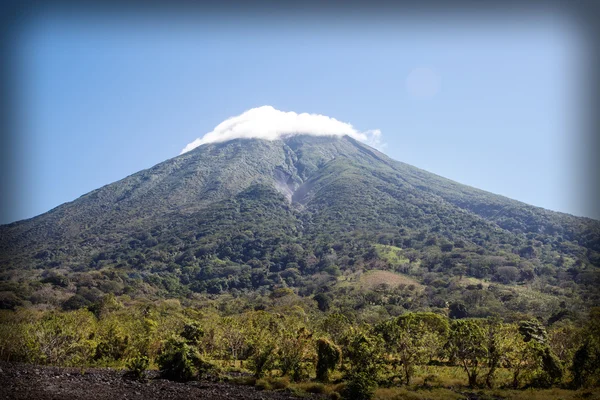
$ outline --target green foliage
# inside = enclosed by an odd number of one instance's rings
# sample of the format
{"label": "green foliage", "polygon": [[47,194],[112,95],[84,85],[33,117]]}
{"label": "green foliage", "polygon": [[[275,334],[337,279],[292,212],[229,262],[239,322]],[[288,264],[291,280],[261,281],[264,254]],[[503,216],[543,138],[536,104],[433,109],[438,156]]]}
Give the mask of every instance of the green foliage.
{"label": "green foliage", "polygon": [[204,361],[196,349],[188,344],[183,340],[174,337],[167,340],[164,344],[156,360],[162,377],[172,380],[185,382],[197,378],[201,377],[211,370],[211,365]]}
{"label": "green foliage", "polygon": [[584,331],[584,335],[583,342],[574,355],[571,369],[572,375],[572,385],[576,387],[595,387],[600,386],[600,308],[596,307],[591,310]]}
{"label": "green foliage", "polygon": [[[517,322],[525,314],[546,321],[557,314],[559,303],[564,302],[564,309],[576,314],[600,303],[597,287],[600,280],[600,222],[544,210],[452,182],[396,161],[350,138],[317,138],[301,136],[273,142],[254,140],[208,145],[90,193],[42,216],[0,227],[0,308],[13,309],[31,304],[41,309],[61,307],[68,310],[88,307],[99,319],[112,306],[102,303],[103,296],[128,296],[132,299],[178,298],[183,301],[233,296],[249,300],[272,292],[272,300],[288,301],[295,293],[315,300],[323,312],[346,313],[349,318],[373,323],[411,311],[449,311],[452,318],[502,316]],[[394,271],[410,277],[424,287],[411,291],[391,283],[363,292],[356,275],[369,270]]]}
{"label": "green foliage", "polygon": [[485,361],[486,351],[482,344],[485,343],[486,336],[480,322],[476,320],[454,320],[451,325],[449,340],[450,351],[452,355],[459,363],[467,374],[469,386],[474,388],[478,384],[477,379],[481,368]]}
{"label": "green foliage", "polygon": [[347,376],[347,383],[342,395],[344,399],[353,400],[368,400],[372,399],[376,389],[377,389],[377,380],[366,371],[355,371]]}
{"label": "green foliage", "polygon": [[68,313],[50,313],[35,323],[28,326],[25,333],[28,359],[34,363],[67,366],[85,365],[94,351],[95,344],[92,339],[95,322],[92,314],[84,310],[80,310]]}
{"label": "green foliage", "polygon": [[[346,396],[369,397],[377,384],[386,387],[407,383],[419,388],[461,385],[499,387],[512,384],[515,389],[560,387],[564,383],[566,366],[559,358],[568,356],[573,358],[568,368],[574,387],[597,387],[599,351],[597,313],[593,312],[582,327],[577,327],[581,321],[556,323],[548,329],[548,336],[542,333],[546,328],[538,322],[506,323],[497,318],[452,320],[438,313],[410,312],[372,324],[351,321],[339,313],[326,315],[316,310],[312,300],[289,296],[268,300],[267,293],[255,303],[265,305],[266,311],[247,311],[248,307],[232,308],[240,299],[232,299],[231,303],[208,301],[201,306],[187,307],[174,300],[152,303],[136,303],[123,297],[123,307],[103,311],[99,320],[87,310],[60,312],[24,310],[0,312],[0,358],[4,360],[83,367],[90,365],[128,368],[132,377],[142,377],[149,364],[157,364],[164,378],[185,381],[217,373],[216,365],[229,365],[228,370],[237,372],[250,371],[268,388],[275,389],[291,381],[306,382],[313,370],[324,393],[330,393],[333,386],[322,384],[330,380],[340,382],[334,391],[342,393],[341,386],[347,387]],[[309,383],[299,383],[298,391]],[[578,333],[565,341],[570,332]]]}
{"label": "green foliage", "polygon": [[379,336],[375,336],[363,331],[349,331],[343,351],[349,364],[349,368],[345,378],[350,382],[355,381],[354,388],[349,390],[357,392],[354,393],[358,396],[362,392],[365,396],[370,393],[376,388],[376,384],[381,378],[385,368],[384,352],[382,340]]}
{"label": "green foliage", "polygon": [[522,321],[519,325],[519,331],[523,337],[525,342],[530,342],[528,341],[533,340],[541,344],[545,344],[547,339],[547,333],[544,327],[539,321],[535,320],[531,320],[527,321]]}
{"label": "green foliage", "polygon": [[293,381],[298,381],[307,378],[309,370],[308,365],[313,358],[312,349],[312,334],[306,328],[302,327],[297,332],[292,329],[287,329],[283,331],[278,342],[277,357],[282,375],[286,375],[291,374]]}
{"label": "green foliage", "polygon": [[128,361],[126,365],[130,373],[135,379],[140,380],[144,380],[146,371],[150,364],[150,359],[146,356],[139,355],[132,358]]}
{"label": "green foliage", "polygon": [[185,324],[181,333],[180,336],[184,338],[189,344],[193,345],[197,345],[201,339],[204,335],[204,331],[201,326],[198,322],[193,321]]}
{"label": "green foliage", "polygon": [[329,340],[322,338],[317,340],[316,344],[317,350],[316,379],[322,382],[328,382],[330,374],[337,366],[341,361],[341,349]]}
{"label": "green foliage", "polygon": [[423,363],[437,355],[446,341],[448,330],[448,323],[444,317],[431,313],[408,313],[393,319],[381,323],[374,329],[384,339],[388,351],[393,357],[397,357],[397,362],[402,368],[404,382],[408,386],[414,373],[414,366]]}
{"label": "green foliage", "polygon": [[95,350],[94,358],[95,360],[114,361],[120,360],[124,356],[128,346],[129,338],[122,330],[117,327],[116,323],[112,323],[106,332],[102,332],[98,340],[98,343]]}

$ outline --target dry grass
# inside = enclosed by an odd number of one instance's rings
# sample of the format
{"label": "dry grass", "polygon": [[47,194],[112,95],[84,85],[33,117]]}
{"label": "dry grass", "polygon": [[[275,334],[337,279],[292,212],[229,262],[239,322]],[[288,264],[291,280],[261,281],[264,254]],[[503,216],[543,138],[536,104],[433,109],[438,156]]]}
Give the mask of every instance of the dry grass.
{"label": "dry grass", "polygon": [[364,289],[372,289],[382,284],[386,284],[392,287],[396,287],[402,284],[407,285],[413,285],[420,290],[424,287],[415,280],[403,274],[380,270],[373,270],[362,274],[359,284]]}
{"label": "dry grass", "polygon": [[565,400],[579,400],[583,399],[600,400],[600,389],[588,390],[580,390],[576,391],[556,388],[550,389],[507,390],[503,389],[487,390],[479,390],[436,388],[428,389],[399,387],[400,388],[380,388],[375,393],[374,400],[443,400],[447,399],[452,400],[475,398],[482,400],[499,400],[503,399],[520,400],[544,400],[548,399]]}
{"label": "dry grass", "polygon": [[551,389],[538,389],[516,390],[505,390],[499,389],[482,391],[490,398],[498,398],[520,400],[542,400],[549,399],[572,400],[579,400],[583,399],[592,400],[600,400],[600,389],[598,388],[590,390],[571,390],[555,388]]}
{"label": "dry grass", "polygon": [[374,396],[374,400],[399,400],[403,399],[410,400],[442,400],[465,399],[466,397],[449,389],[439,388],[428,390],[413,390],[403,387],[401,388],[381,388],[377,389]]}
{"label": "dry grass", "polygon": [[288,388],[290,385],[290,381],[288,377],[281,377],[277,378],[273,377],[268,377],[257,380],[255,384],[255,387],[260,390],[280,390]]}

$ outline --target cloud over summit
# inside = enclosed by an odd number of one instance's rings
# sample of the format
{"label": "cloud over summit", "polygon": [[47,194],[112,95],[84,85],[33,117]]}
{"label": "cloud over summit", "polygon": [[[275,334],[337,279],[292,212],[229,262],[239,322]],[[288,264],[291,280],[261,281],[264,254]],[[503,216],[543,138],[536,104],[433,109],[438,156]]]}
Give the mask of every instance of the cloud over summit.
{"label": "cloud over summit", "polygon": [[239,138],[256,138],[270,140],[274,140],[297,134],[307,134],[317,136],[341,136],[346,135],[374,146],[378,145],[381,134],[380,130],[357,131],[351,124],[339,121],[334,118],[318,114],[287,112],[281,111],[269,106],[263,106],[248,110],[240,115],[228,118],[217,126],[210,132],[186,145],[181,154],[188,152],[203,144],[221,142]]}

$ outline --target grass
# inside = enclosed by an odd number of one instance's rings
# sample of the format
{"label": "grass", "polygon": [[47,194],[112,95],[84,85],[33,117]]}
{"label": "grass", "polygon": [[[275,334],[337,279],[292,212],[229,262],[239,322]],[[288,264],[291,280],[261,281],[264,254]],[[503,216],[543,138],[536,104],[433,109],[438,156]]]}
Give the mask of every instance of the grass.
{"label": "grass", "polygon": [[403,251],[401,248],[393,246],[387,245],[378,244],[374,244],[377,251],[378,256],[382,259],[388,263],[393,266],[398,266],[402,264],[410,263],[410,260],[402,255]]}
{"label": "grass", "polygon": [[255,381],[255,387],[260,390],[282,390],[288,388],[290,385],[290,380],[287,376],[285,377],[266,377]]}
{"label": "grass", "polygon": [[381,388],[377,389],[374,396],[374,400],[398,400],[402,399],[411,400],[420,400],[424,399],[431,400],[442,400],[465,399],[466,397],[449,389],[442,388],[438,388],[430,390],[416,390],[403,387],[398,388]]}
{"label": "grass", "polygon": [[453,400],[475,398],[482,400],[500,400],[504,399],[517,400],[544,400],[548,399],[567,400],[579,400],[583,399],[600,400],[600,389],[588,390],[578,390],[576,391],[556,388],[548,389],[510,390],[505,389],[483,390],[476,390],[439,388],[425,389],[414,387],[399,387],[395,388],[377,388],[373,400]]}
{"label": "grass", "polygon": [[[417,366],[410,386],[400,386],[387,388],[381,387],[376,390],[373,400],[441,400],[446,399],[453,400],[475,398],[482,400],[541,400],[550,399],[573,400],[600,400],[600,388],[591,389],[571,390],[558,388],[544,389],[523,389],[519,390],[507,389],[511,382],[511,371],[502,368],[497,371],[495,384],[498,388],[491,389],[483,388],[468,388],[466,375],[461,367],[453,366]],[[302,396],[309,394],[320,394],[332,399],[339,399],[344,387],[344,383],[332,384],[325,384],[318,382],[290,382],[289,377],[266,377],[258,380],[251,376],[238,376],[231,377],[226,381],[235,384],[253,386],[260,390],[288,390],[295,395]],[[334,381],[343,375],[337,370],[332,377]],[[481,378],[483,382],[485,370],[482,370]]]}
{"label": "grass", "polygon": [[396,287],[402,284],[407,285],[413,285],[420,290],[424,287],[415,280],[403,274],[380,270],[372,270],[362,274],[360,281],[360,286],[364,289],[372,289],[382,284],[386,284],[392,287]]}

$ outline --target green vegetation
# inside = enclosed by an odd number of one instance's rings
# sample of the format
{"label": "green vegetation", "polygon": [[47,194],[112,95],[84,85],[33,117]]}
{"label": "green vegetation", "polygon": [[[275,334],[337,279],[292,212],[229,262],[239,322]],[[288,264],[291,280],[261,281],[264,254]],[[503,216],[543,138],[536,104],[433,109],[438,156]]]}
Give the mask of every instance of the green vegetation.
{"label": "green vegetation", "polygon": [[357,398],[401,398],[406,388],[438,391],[439,397],[459,390],[504,390],[578,388],[597,387],[600,373],[600,329],[589,321],[599,319],[594,307],[600,306],[600,222],[547,211],[459,184],[396,161],[350,138],[319,138],[298,136],[281,141],[239,140],[205,146],[104,187],[38,217],[0,227],[0,359],[53,365],[126,367],[140,379],[146,368],[157,368],[165,378],[181,380],[223,376],[232,367],[252,376],[251,383],[266,389],[283,388]]}
{"label": "green vegetation", "polygon": [[[0,355],[3,360],[82,367],[97,366],[126,367],[135,379],[144,379],[146,368],[157,368],[164,378],[181,381],[205,378],[226,379],[268,390],[288,389],[297,392],[317,392],[350,399],[392,398],[408,388],[416,399],[422,390],[458,395],[472,389],[500,394],[509,390],[544,389],[559,388],[569,390],[598,387],[597,344],[600,340],[597,322],[598,308],[582,320],[563,320],[562,324],[547,326],[534,319],[515,323],[494,318],[449,319],[446,315],[429,312],[408,312],[397,317],[385,318],[373,325],[362,323],[353,315],[348,319],[338,314],[321,312],[314,301],[291,293],[281,297],[268,296],[244,303],[241,310],[232,310],[231,306],[240,299],[218,300],[195,306],[183,306],[178,301],[138,302],[125,297],[112,299],[120,307],[110,307],[97,315],[87,310],[65,311],[39,311],[25,309],[1,312]],[[256,378],[227,378],[228,371],[234,371]],[[578,340],[564,341],[561,334],[567,329]]]}

